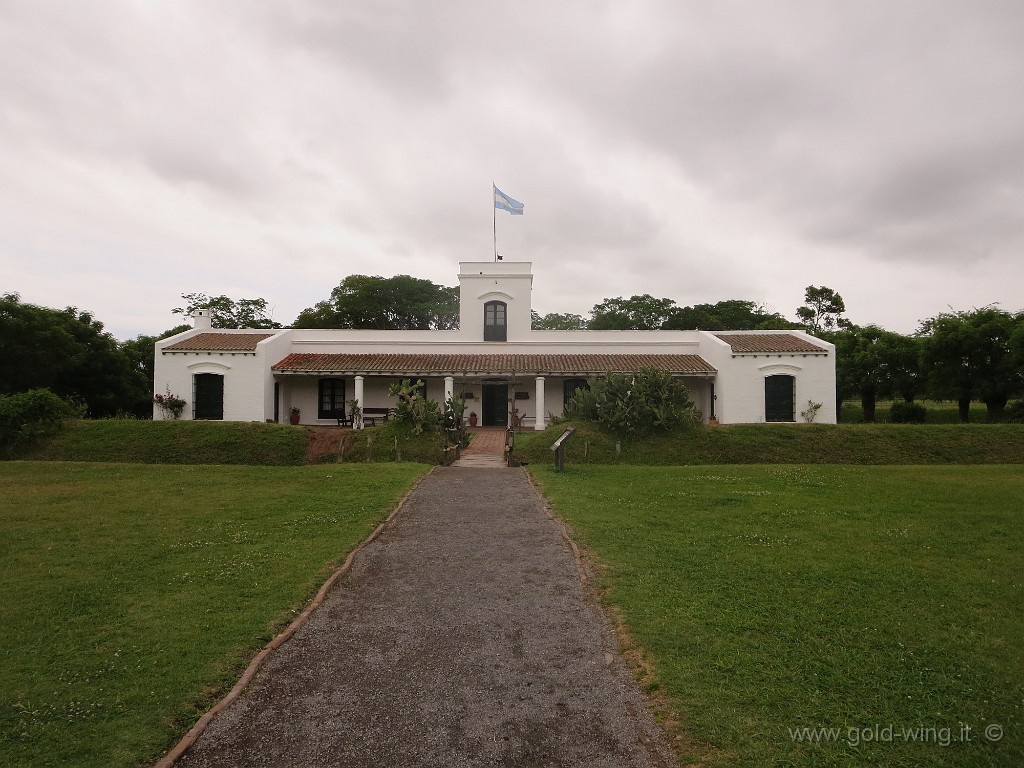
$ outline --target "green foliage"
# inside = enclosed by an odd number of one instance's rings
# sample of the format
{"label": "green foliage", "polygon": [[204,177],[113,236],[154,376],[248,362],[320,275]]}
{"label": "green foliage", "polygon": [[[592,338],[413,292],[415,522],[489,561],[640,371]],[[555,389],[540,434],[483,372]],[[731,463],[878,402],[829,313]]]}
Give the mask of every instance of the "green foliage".
{"label": "green foliage", "polygon": [[834,290],[825,286],[807,286],[805,290],[805,305],[800,307],[795,312],[810,334],[815,334],[821,331],[829,332],[842,329],[850,326],[850,322],[841,316],[846,311],[845,303],[841,296]]}
{"label": "green foliage", "polygon": [[898,424],[921,424],[925,423],[927,416],[927,411],[926,407],[918,403],[897,400],[892,403],[890,410],[890,422]]}
{"label": "green foliage", "polygon": [[816,419],[817,415],[823,404],[814,402],[813,400],[808,400],[806,409],[800,413],[802,419],[807,423],[813,423]]}
{"label": "green foliage", "polygon": [[705,427],[674,433],[655,433],[641,438],[622,438],[599,429],[595,423],[572,419],[544,430],[517,434],[515,457],[524,463],[547,465],[553,460],[549,447],[567,425],[578,427],[576,435],[566,445],[567,464],[684,465],[731,464],[949,464],[1024,464],[1024,424],[929,424],[925,425],[873,424],[760,424]]}
{"label": "green foliage", "polygon": [[[681,765],[734,766],[938,766],[964,768],[1024,765],[1024,735],[1019,718],[1024,693],[1024,614],[1018,609],[1024,599],[1024,532],[1019,513],[1024,483],[1023,467],[803,467],[572,467],[560,474],[547,467],[530,468],[556,512],[567,520],[599,566],[599,591],[626,625],[622,634],[643,651],[647,686],[665,706],[666,721],[678,724]],[[950,728],[952,744],[907,739],[850,741],[850,729],[877,726]],[[837,727],[839,739],[810,743],[790,737],[801,727]],[[987,723],[1004,725],[1000,741],[984,738]],[[971,742],[961,740],[961,723],[972,726]]]}
{"label": "green foliage", "polygon": [[274,322],[268,314],[268,301],[262,298],[248,299],[244,298],[235,300],[223,295],[211,297],[203,293],[188,293],[181,296],[188,302],[186,306],[172,309],[172,313],[190,317],[198,309],[206,309],[210,310],[212,328],[238,329],[251,328],[276,329],[282,327],[280,323]]}
{"label": "green foliage", "polygon": [[305,460],[308,433],[305,428],[286,425],[250,422],[135,420],[112,419],[89,421],[71,421],[59,434],[42,444],[30,456],[36,459],[67,461],[87,461],[180,464],[301,465]]}
{"label": "green foliage", "polygon": [[170,392],[169,387],[164,394],[159,394],[154,395],[153,401],[162,411],[165,419],[178,420],[187,404],[185,400]]}
{"label": "green foliage", "polygon": [[542,316],[535,311],[531,312],[533,330],[582,330],[587,328],[587,321],[581,316],[576,314],[566,313],[552,313]]}
{"label": "green foliage", "polygon": [[417,434],[410,423],[402,423],[392,420],[380,425],[352,432],[350,436],[351,444],[345,455],[345,462],[360,462],[387,463],[399,461],[435,465],[445,463],[444,439],[439,430],[426,430]]}
{"label": "green foliage", "polygon": [[388,394],[398,398],[394,411],[396,423],[409,425],[415,434],[421,434],[425,431],[433,431],[440,427],[442,420],[442,415],[437,403],[426,398],[423,393],[425,385],[422,380],[418,380],[414,383],[407,379],[391,385]]}
{"label": "green foliage", "polygon": [[428,280],[402,275],[386,278],[378,276],[350,275],[332,290],[330,298],[302,311],[294,323],[294,328],[317,328],[406,330],[453,329],[458,327],[459,313],[459,289],[440,286]]}
{"label": "green foliage", "polygon": [[602,378],[593,378],[588,381],[589,389],[577,389],[570,402],[570,409],[574,418],[592,421],[611,433],[623,436],[645,435],[655,431],[671,431],[696,425],[700,418],[685,386],[666,372],[653,369],[645,369],[632,374],[609,374]]}
{"label": "green foliage", "polygon": [[446,400],[443,415],[443,427],[446,448],[457,447],[466,447],[468,443],[468,435],[465,424],[466,403],[464,399],[454,394]]}
{"label": "green foliage", "polygon": [[66,419],[74,415],[73,408],[67,403],[47,389],[37,389],[11,395],[0,395],[0,456],[10,456],[16,451],[24,450],[40,439],[57,434],[61,429]]}
{"label": "green foliage", "polygon": [[[159,335],[140,335],[135,338],[120,343],[120,349],[129,362],[130,369],[134,372],[140,372],[145,378],[147,390],[152,393],[155,389],[154,375],[155,353],[155,342],[191,329],[192,325],[184,324],[170,329]],[[137,416],[144,417],[150,416],[150,411],[144,412],[135,412]]]}
{"label": "green foliage", "polygon": [[593,307],[588,327],[593,330],[651,330],[661,328],[675,309],[675,301],[665,298],[657,299],[649,294],[635,295],[627,299],[620,297],[605,300]]}
{"label": "green foliage", "polygon": [[888,331],[873,325],[863,327],[853,325],[839,332],[824,335],[837,346],[837,393],[841,399],[857,397],[861,400],[865,422],[875,421],[875,406],[878,399],[898,395],[907,400],[912,400],[924,384],[919,362],[920,340]]}
{"label": "green foliage", "polygon": [[383,520],[412,482],[429,468],[413,464],[389,466],[242,467],[23,462],[0,464],[0,528],[4,550],[0,560],[0,650],[0,762],[3,766],[122,767],[153,765],[232,685],[256,652],[304,607],[336,566]]}
{"label": "green foliage", "polygon": [[1016,402],[1010,403],[1005,412],[1005,420],[1015,422],[1024,422],[1024,400],[1017,400]]}
{"label": "green foliage", "polygon": [[769,311],[765,306],[752,301],[740,300],[726,300],[711,304],[702,304],[678,308],[670,315],[661,327],[668,330],[777,330],[803,327],[789,321],[779,313]]}
{"label": "green foliage", "polygon": [[[993,306],[969,311],[943,313],[924,322],[922,326],[922,362],[927,374],[930,393],[938,399],[952,399],[969,404],[970,399],[979,399],[986,403],[990,422],[1000,420],[1009,399],[1024,393],[1024,366],[1020,346],[1024,341],[1024,314],[1012,314]],[[961,417],[966,421],[966,412]]]}
{"label": "green foliage", "polygon": [[151,412],[152,390],[143,372],[138,369],[120,347],[118,343],[91,314],[72,307],[56,310],[23,303],[16,294],[5,294],[0,299],[0,394],[11,394],[45,387],[64,399],[77,399],[84,402],[91,416],[103,417],[127,410],[142,416]]}

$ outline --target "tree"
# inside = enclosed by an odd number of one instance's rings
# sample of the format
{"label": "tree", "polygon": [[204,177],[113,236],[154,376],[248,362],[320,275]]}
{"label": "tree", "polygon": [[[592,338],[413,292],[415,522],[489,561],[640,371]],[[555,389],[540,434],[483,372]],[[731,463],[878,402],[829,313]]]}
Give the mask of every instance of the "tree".
{"label": "tree", "polygon": [[968,422],[970,402],[976,398],[985,402],[989,420],[994,421],[1002,418],[1009,398],[1020,394],[1024,389],[1024,377],[1015,345],[1019,342],[1024,317],[991,306],[969,311],[943,313],[927,320],[922,325],[922,366],[926,371],[930,390],[935,397],[958,400],[960,421]]}
{"label": "tree", "polygon": [[911,402],[920,386],[917,340],[871,325],[864,327],[852,326],[844,331],[828,335],[837,349],[837,391],[839,400],[855,396],[860,398],[865,422],[874,422],[877,398],[898,395]]}
{"label": "tree", "polygon": [[606,431],[625,436],[648,434],[659,430],[668,431],[695,426],[700,423],[700,417],[684,384],[667,372],[655,369],[643,369],[634,373],[622,374],[609,374],[603,377],[589,379],[587,388],[578,388],[569,403],[572,417],[595,422]]}
{"label": "tree", "polygon": [[567,313],[565,314],[557,313],[552,313],[542,316],[535,311],[531,312],[533,330],[584,330],[587,326],[587,322],[581,315]]}
{"label": "tree", "polygon": [[189,317],[198,309],[209,309],[213,328],[233,329],[248,328],[263,328],[274,329],[282,327],[280,323],[274,322],[268,314],[268,302],[262,298],[234,300],[224,295],[210,297],[203,293],[188,293],[181,296],[188,302],[187,306],[172,309],[172,313]]}
{"label": "tree", "polygon": [[765,307],[752,301],[740,300],[726,300],[711,304],[702,304],[678,308],[671,314],[662,327],[673,330],[772,330],[793,328],[794,324],[780,314],[768,311]]}
{"label": "tree", "polygon": [[437,285],[428,280],[403,275],[387,278],[378,276],[350,275],[332,290],[330,298],[302,311],[292,326],[296,328],[325,328],[403,330],[450,330],[458,327],[459,311],[459,289]]}
{"label": "tree", "polygon": [[140,335],[133,339],[121,342],[120,349],[127,359],[132,370],[141,372],[145,379],[150,393],[155,393],[154,374],[154,367],[155,343],[160,340],[191,329],[190,325],[184,324],[168,330],[158,336],[146,335]]}
{"label": "tree", "polygon": [[850,327],[851,323],[840,315],[846,311],[845,304],[841,296],[832,289],[824,286],[818,287],[808,285],[805,291],[805,305],[798,308],[796,312],[802,323],[809,333],[815,334],[821,331],[832,331]]}
{"label": "tree", "polygon": [[660,329],[676,309],[675,301],[665,298],[657,299],[649,294],[635,295],[627,299],[621,298],[607,299],[593,307],[588,327],[593,330],[647,330]]}
{"label": "tree", "polygon": [[134,367],[117,342],[91,314],[72,307],[58,310],[22,303],[18,294],[0,296],[0,358],[5,362],[0,369],[0,394],[10,394],[45,388],[64,398],[79,399],[86,404],[90,416],[100,417],[125,412],[144,415],[150,412],[152,395],[143,373]]}

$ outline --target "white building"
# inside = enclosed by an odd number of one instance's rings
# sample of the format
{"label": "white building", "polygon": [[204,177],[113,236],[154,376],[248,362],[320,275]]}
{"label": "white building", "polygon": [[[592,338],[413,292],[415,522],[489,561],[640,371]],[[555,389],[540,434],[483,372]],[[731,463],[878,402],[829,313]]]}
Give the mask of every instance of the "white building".
{"label": "white building", "polygon": [[[427,398],[443,402],[451,394],[462,395],[482,426],[506,426],[512,419],[527,427],[543,428],[550,417],[561,415],[566,398],[589,377],[655,367],[670,372],[685,383],[706,420],[714,416],[721,423],[797,422],[810,401],[821,405],[815,421],[836,422],[835,346],[799,331],[539,331],[531,329],[532,272],[530,262],[461,262],[460,267],[460,328],[452,331],[398,331],[299,329],[265,330],[212,330],[207,310],[195,312],[195,328],[156,343],[154,384],[159,392],[166,388],[189,401],[181,418],[288,422],[295,408],[301,424],[333,425],[350,413],[348,402],[356,399],[367,415],[384,412],[396,399],[387,393],[393,383],[405,379],[425,381]],[[163,411],[154,406],[154,419],[163,418]]]}

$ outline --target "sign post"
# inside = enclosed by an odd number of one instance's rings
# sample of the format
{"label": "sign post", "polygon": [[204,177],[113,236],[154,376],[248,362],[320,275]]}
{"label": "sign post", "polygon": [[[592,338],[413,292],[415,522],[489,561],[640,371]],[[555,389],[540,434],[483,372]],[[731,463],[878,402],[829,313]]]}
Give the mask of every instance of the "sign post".
{"label": "sign post", "polygon": [[552,445],[550,449],[555,455],[555,468],[557,472],[564,472],[564,459],[565,443],[572,437],[576,430],[575,428],[568,428],[563,433]]}

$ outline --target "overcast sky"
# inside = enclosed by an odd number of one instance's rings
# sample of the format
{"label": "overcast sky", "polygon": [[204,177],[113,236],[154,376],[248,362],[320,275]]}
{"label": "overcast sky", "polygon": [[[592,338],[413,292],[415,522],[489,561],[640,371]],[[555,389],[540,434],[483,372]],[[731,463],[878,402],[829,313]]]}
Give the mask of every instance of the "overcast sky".
{"label": "overcast sky", "polygon": [[161,332],[181,321],[169,312],[187,291],[268,300],[278,321],[287,324],[349,274],[408,274],[455,286],[459,260],[493,260],[491,182],[526,205],[524,217],[497,212],[497,246],[505,259],[534,262],[534,310],[585,314],[603,298],[648,293],[684,304],[750,299],[792,318],[807,285],[829,285],[845,298],[850,320],[909,333],[934,313],[995,303],[1016,312],[1024,303],[1024,2],[988,0],[741,2],[694,0],[587,2],[379,2],[335,0],[0,0],[0,293],[16,292],[28,303],[90,310],[120,339]]}

